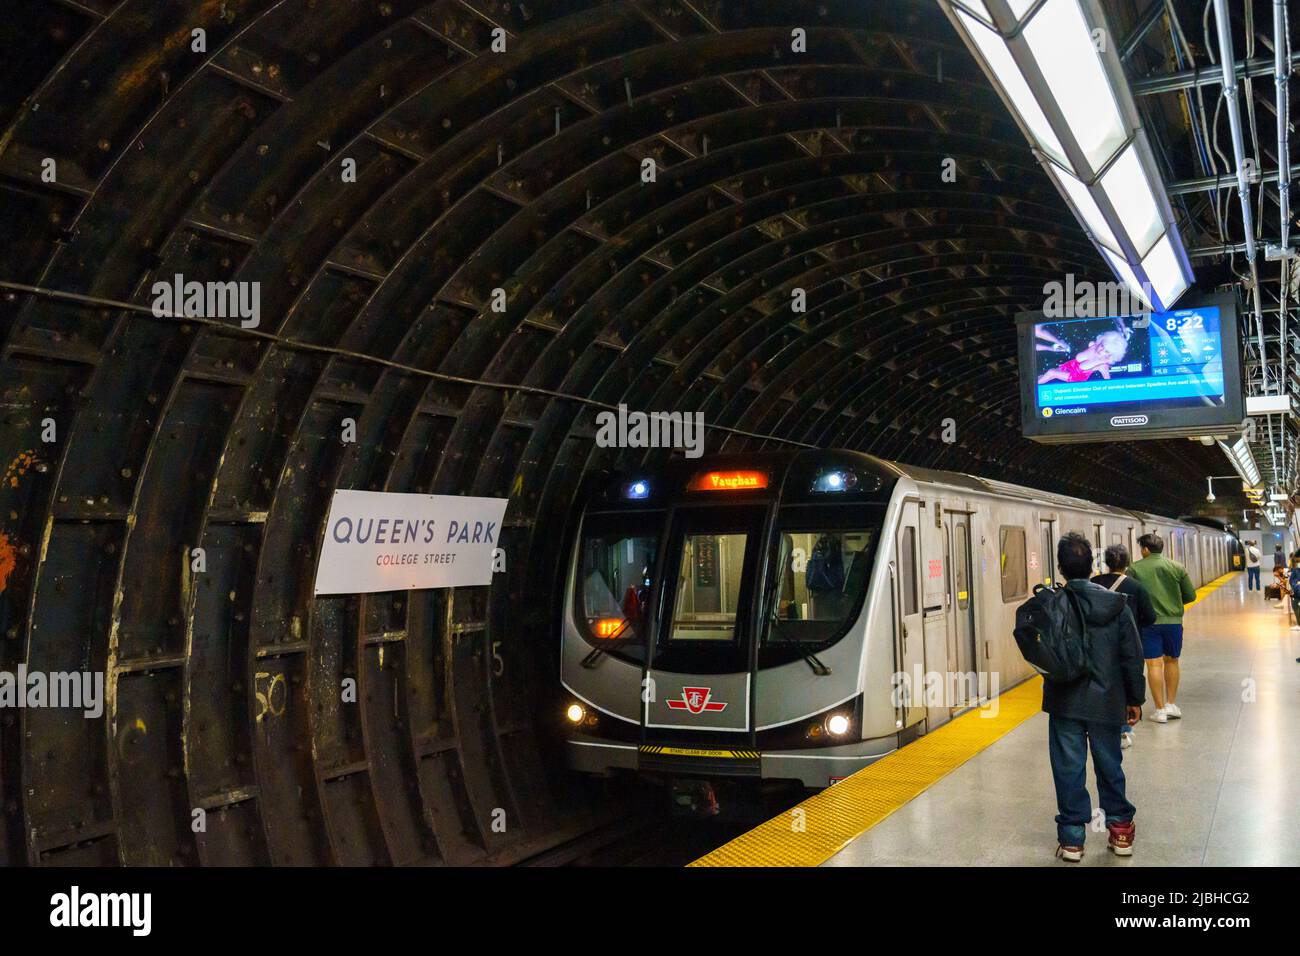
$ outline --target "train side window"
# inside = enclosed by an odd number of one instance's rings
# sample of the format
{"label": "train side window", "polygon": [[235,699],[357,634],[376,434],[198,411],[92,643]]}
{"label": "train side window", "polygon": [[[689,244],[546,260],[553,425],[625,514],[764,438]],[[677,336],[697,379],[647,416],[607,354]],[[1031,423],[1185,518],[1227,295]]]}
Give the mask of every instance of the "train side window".
{"label": "train side window", "polygon": [[1042,528],[1042,547],[1043,558],[1042,565],[1044,572],[1044,585],[1051,588],[1054,584],[1055,564],[1055,545],[1053,538],[1051,524],[1044,521]]}
{"label": "train side window", "polygon": [[903,530],[900,546],[900,582],[903,598],[903,610],[904,616],[916,614],[919,608],[918,601],[916,573],[916,529],[912,526],[905,526]]}
{"label": "train side window", "polygon": [[1028,591],[1028,581],[1026,557],[1026,536],[1023,528],[1003,526],[1000,530],[1000,566],[1002,598],[1005,603],[1024,597]]}
{"label": "train side window", "polygon": [[967,526],[963,523],[956,523],[954,528],[955,542],[953,561],[958,608],[965,611],[969,605],[968,561],[969,549],[967,538]]}

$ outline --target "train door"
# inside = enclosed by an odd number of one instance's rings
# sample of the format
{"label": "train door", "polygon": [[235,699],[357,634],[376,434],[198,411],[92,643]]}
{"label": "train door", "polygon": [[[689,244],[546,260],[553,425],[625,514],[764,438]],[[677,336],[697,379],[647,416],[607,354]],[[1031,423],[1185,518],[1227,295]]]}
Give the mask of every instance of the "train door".
{"label": "train door", "polygon": [[739,743],[752,727],[752,634],[758,575],[764,550],[761,540],[765,508],[761,506],[682,508],[674,514],[664,570],[663,603],[647,674],[652,692],[644,695],[644,727],[735,732]]}
{"label": "train door", "polygon": [[1044,586],[1051,587],[1055,585],[1055,568],[1056,546],[1055,519],[1044,519],[1040,522],[1042,527],[1041,538],[1041,544],[1042,556],[1040,570]]}
{"label": "train door", "polygon": [[1104,569],[1104,525],[1100,522],[1094,522],[1093,527],[1093,575],[1101,573]]}
{"label": "train door", "polygon": [[950,571],[951,565],[947,522],[940,501],[928,501],[920,512],[921,520],[920,534],[922,546],[922,606],[926,675],[941,675],[941,679],[929,688],[925,701],[927,716],[927,731],[937,728],[951,718],[951,701],[947,699],[948,675],[951,670],[951,660],[949,656]]}
{"label": "train door", "polygon": [[920,569],[919,502],[907,501],[903,505],[897,536],[893,567],[896,592],[896,658],[899,669],[907,678],[899,682],[903,727],[910,727],[923,717],[923,687],[912,687],[924,669],[924,655]]}
{"label": "train door", "polygon": [[950,559],[947,563],[950,589],[948,605],[949,671],[961,677],[950,682],[958,696],[949,702],[954,710],[974,705],[978,697],[976,632],[973,587],[973,570],[970,515],[963,513],[950,513],[945,519]]}

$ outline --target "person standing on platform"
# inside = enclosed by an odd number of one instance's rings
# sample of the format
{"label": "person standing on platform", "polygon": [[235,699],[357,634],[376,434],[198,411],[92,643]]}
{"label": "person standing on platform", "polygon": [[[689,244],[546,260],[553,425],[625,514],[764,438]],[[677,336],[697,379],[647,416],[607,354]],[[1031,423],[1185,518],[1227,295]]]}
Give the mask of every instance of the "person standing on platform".
{"label": "person standing on platform", "polygon": [[1248,590],[1261,590],[1260,574],[1261,556],[1258,548],[1248,540],[1245,544],[1245,550]]}
{"label": "person standing on platform", "polygon": [[1185,606],[1196,599],[1196,591],[1185,568],[1180,564],[1163,556],[1163,538],[1158,533],[1147,533],[1138,538],[1138,542],[1143,558],[1132,565],[1129,573],[1148,591],[1157,615],[1156,621],[1141,631],[1148,681],[1156,709],[1151,718],[1155,723],[1165,723],[1171,718],[1181,718],[1181,711],[1176,702],[1180,676],[1180,659],[1183,640],[1183,617]]}
{"label": "person standing on platform", "polygon": [[1082,859],[1086,828],[1093,814],[1086,784],[1087,755],[1091,750],[1099,801],[1109,832],[1109,847],[1118,855],[1131,856],[1135,833],[1135,807],[1126,798],[1126,782],[1122,767],[1121,727],[1138,722],[1144,700],[1141,641],[1133,614],[1129,610],[1127,600],[1088,580],[1093,566],[1092,548],[1087,538],[1073,531],[1059,539],[1056,565],[1084,613],[1089,637],[1091,672],[1068,682],[1044,680],[1042,709],[1048,714],[1049,756],[1058,803],[1058,858],[1071,863]]}
{"label": "person standing on platform", "polygon": [[[1138,632],[1155,623],[1157,616],[1150,597],[1146,589],[1131,576],[1126,573],[1131,562],[1127,548],[1121,544],[1113,544],[1105,549],[1104,558],[1108,571],[1092,578],[1093,583],[1128,596],[1128,608],[1133,612]],[[1121,728],[1121,748],[1126,749],[1132,746],[1134,738],[1133,727],[1126,723]]]}
{"label": "person standing on platform", "polygon": [[1273,556],[1273,567],[1275,572],[1279,569],[1286,569],[1286,560],[1281,545],[1277,543]]}

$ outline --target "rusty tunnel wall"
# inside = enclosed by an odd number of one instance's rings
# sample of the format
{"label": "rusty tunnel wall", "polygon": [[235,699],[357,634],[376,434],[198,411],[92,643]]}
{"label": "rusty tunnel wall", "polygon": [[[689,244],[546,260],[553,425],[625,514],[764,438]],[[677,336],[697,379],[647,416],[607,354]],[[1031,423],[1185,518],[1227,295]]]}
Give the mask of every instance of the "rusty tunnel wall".
{"label": "rusty tunnel wall", "polygon": [[[592,826],[607,809],[553,760],[557,574],[582,477],[660,454],[596,447],[594,414],[611,406],[704,412],[710,452],[802,444],[851,447],[922,465],[955,468],[1120,503],[1144,504],[1154,488],[1197,481],[1200,450],[1169,442],[1119,450],[1036,447],[1019,438],[1013,315],[1062,273],[1098,271],[1093,251],[933,2],[650,0],[583,2],[261,0],[200,3],[19,0],[8,50],[0,164],[0,464],[0,670],[104,671],[109,704],[101,719],[41,708],[0,712],[1,861],[10,863],[373,864],[508,862]],[[314,598],[312,583],[331,492],[339,488],[508,497],[505,570],[490,587]],[[236,317],[156,315],[150,287],[176,274],[201,281],[259,282],[260,325],[244,330]],[[339,699],[344,679],[357,681],[356,704]],[[807,312],[792,308],[792,289],[807,290]],[[806,30],[806,52],[791,51],[793,30]],[[947,158],[961,171],[954,183],[939,177]]]}

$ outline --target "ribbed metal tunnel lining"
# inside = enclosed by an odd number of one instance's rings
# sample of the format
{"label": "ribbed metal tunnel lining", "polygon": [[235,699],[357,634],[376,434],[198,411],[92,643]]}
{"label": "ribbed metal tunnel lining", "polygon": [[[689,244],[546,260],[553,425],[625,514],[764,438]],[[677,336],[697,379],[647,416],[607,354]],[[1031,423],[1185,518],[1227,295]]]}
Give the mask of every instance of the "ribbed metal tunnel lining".
{"label": "ribbed metal tunnel lining", "polygon": [[[592,821],[597,811],[545,758],[555,583],[574,492],[583,474],[636,461],[636,453],[594,447],[593,407],[551,393],[650,410],[703,410],[708,424],[773,438],[710,432],[709,451],[756,449],[773,440],[846,447],[1159,511],[1177,511],[1198,491],[1208,452],[1187,442],[1104,448],[1039,447],[1019,439],[1013,313],[1042,300],[1042,283],[1099,269],[1094,254],[938,10],[929,2],[311,2],[20,4],[33,38],[24,89],[0,154],[6,282],[147,306],[156,278],[260,281],[263,336],[9,289],[3,301],[3,461],[35,453],[8,491],[0,526],[18,555],[1,600],[0,668],[107,669],[111,712],[100,722],[35,711],[0,716],[5,858],[12,861],[367,863],[509,859]],[[330,493],[339,487],[507,496],[507,570],[490,589],[314,599],[310,588]],[[344,678],[358,680],[358,704],[339,702]],[[807,53],[790,52],[792,29],[807,30]],[[357,443],[340,442],[342,419],[356,419]],[[938,440],[944,418],[957,422],[957,444]],[[207,571],[191,574],[191,548],[204,548]],[[807,290],[808,312],[791,311],[792,289]],[[207,832],[191,832],[193,809],[207,808]],[[41,181],[43,158],[57,161],[57,182]],[[191,51],[193,28],[206,29],[206,53]],[[495,27],[506,31],[506,53],[490,51]],[[343,159],[356,160],[357,182],[342,182]],[[940,178],[946,158],[957,161],[956,182]],[[642,182],[643,160],[655,160],[656,182]]]}

